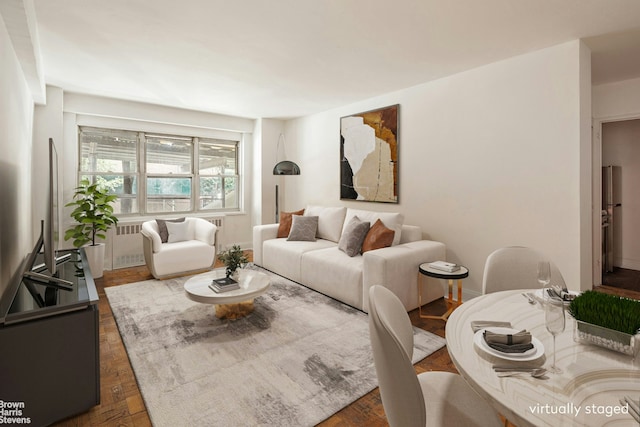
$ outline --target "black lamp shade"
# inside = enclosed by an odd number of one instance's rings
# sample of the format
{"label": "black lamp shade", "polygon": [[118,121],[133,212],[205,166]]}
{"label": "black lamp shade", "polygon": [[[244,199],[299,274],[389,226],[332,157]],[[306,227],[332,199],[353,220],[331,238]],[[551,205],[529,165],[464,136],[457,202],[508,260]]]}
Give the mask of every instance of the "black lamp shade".
{"label": "black lamp shade", "polygon": [[290,161],[285,161],[280,162],[275,165],[273,171],[273,175],[300,175],[300,170],[299,166],[295,163]]}

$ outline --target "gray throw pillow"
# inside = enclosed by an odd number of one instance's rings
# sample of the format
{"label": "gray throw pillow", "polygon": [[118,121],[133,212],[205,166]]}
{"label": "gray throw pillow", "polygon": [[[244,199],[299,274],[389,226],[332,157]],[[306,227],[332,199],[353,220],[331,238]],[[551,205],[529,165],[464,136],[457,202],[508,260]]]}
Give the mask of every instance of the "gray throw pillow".
{"label": "gray throw pillow", "polygon": [[361,221],[357,216],[354,216],[348,223],[339,241],[338,248],[349,256],[353,257],[361,252],[363,242],[370,228],[370,222]]}
{"label": "gray throw pillow", "polygon": [[316,241],[316,236],[318,224],[318,216],[308,216],[292,215],[292,225],[287,241]]}
{"label": "gray throw pillow", "polygon": [[156,219],[157,227],[158,225],[158,230],[161,240],[162,243],[167,243],[169,235],[168,230],[166,224],[166,222],[173,222],[177,223],[186,221],[184,217],[181,218],[165,220],[161,219]]}

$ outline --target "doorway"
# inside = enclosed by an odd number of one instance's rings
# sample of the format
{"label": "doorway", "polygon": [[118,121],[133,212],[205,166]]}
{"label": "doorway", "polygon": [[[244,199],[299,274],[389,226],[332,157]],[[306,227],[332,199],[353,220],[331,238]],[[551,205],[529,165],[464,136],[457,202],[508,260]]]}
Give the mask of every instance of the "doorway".
{"label": "doorway", "polygon": [[634,119],[602,123],[602,152],[601,163],[603,168],[602,185],[602,250],[601,276],[603,285],[632,290],[640,292],[640,119]]}

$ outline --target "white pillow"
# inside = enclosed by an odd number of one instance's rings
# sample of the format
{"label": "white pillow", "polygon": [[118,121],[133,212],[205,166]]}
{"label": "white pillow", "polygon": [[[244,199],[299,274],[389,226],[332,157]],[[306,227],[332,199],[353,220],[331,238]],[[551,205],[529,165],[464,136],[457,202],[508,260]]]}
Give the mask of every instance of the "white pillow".
{"label": "white pillow", "polygon": [[345,218],[346,208],[340,207],[307,206],[304,213],[304,216],[319,216],[318,223],[317,237],[323,239],[329,240],[338,243],[342,233],[343,225]]}
{"label": "white pillow", "polygon": [[185,222],[166,222],[167,229],[168,233],[168,243],[173,243],[182,241],[191,240],[189,233],[189,224],[186,220]]}
{"label": "white pillow", "polygon": [[391,213],[352,209],[348,208],[346,214],[344,221],[345,226],[342,231],[344,233],[344,229],[351,219],[356,216],[362,221],[368,221],[372,226],[379,218],[387,228],[394,230],[394,238],[391,246],[399,244],[404,220],[404,216],[399,213]]}

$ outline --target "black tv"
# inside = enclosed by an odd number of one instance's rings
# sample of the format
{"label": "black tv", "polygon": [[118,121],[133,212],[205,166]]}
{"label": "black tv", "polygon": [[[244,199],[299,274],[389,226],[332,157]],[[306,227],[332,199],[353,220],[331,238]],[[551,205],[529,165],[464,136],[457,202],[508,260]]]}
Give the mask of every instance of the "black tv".
{"label": "black tv", "polygon": [[[23,276],[37,283],[60,288],[67,289],[71,289],[71,282],[55,277],[57,269],[57,264],[69,257],[68,254],[62,258],[56,258],[58,242],[58,226],[60,207],[58,190],[59,186],[57,151],[53,139],[49,137],[49,149],[48,176],[46,200],[46,211],[45,218],[41,223],[41,230],[39,238],[31,253],[27,262],[27,269]],[[44,259],[43,265],[35,265],[37,256],[43,249]]]}
{"label": "black tv", "polygon": [[56,148],[53,139],[49,137],[49,175],[47,209],[45,218],[43,242],[44,246],[44,261],[48,271],[52,275],[56,273],[56,253],[58,246],[59,209],[58,178],[58,160]]}

